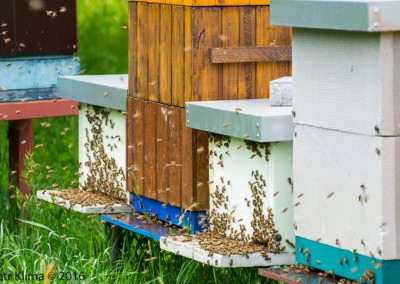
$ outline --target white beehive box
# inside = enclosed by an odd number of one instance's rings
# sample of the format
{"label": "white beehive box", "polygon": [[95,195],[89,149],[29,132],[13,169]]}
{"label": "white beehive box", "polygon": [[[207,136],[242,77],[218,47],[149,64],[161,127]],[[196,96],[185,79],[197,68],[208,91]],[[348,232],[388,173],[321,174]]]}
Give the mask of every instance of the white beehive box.
{"label": "white beehive box", "polygon": [[[76,204],[76,200],[69,200],[64,196],[60,196],[63,190],[39,191],[37,197],[83,213],[107,213],[130,212],[130,195],[126,188],[126,119],[127,75],[101,75],[99,76],[65,76],[59,78],[58,87],[58,93],[60,97],[76,100],[80,102],[79,121],[79,157],[80,167],[79,184],[80,194],[88,192],[88,198],[93,198],[93,204]],[[96,201],[96,197],[91,194],[104,194],[105,199],[101,201]],[[82,202],[87,201],[83,194]],[[110,200],[106,201],[108,196]]]}
{"label": "white beehive box", "polygon": [[294,241],[292,188],[291,184],[292,170],[292,148],[293,126],[290,107],[271,107],[269,100],[242,100],[232,101],[191,102],[186,104],[186,119],[189,127],[210,132],[209,152],[210,231],[214,234],[237,243],[240,247],[246,244],[265,244],[265,253],[269,254],[269,259],[256,252],[251,253],[246,256],[234,253],[226,255],[222,254],[222,249],[214,253],[210,253],[199,245],[198,240],[183,241],[166,238],[161,243],[162,248],[213,266],[225,267],[264,266],[290,264],[294,263]]}
{"label": "white beehive box", "polygon": [[[300,202],[295,211],[296,235],[311,240],[317,240],[321,243],[351,251],[355,250],[360,254],[369,256],[371,251],[377,258],[388,260],[400,258],[400,221],[398,217],[400,213],[400,205],[397,198],[400,187],[400,137],[386,138],[360,135],[300,125],[296,125],[295,130],[296,136],[294,140],[294,194],[295,202]],[[376,253],[380,250],[381,254]]]}

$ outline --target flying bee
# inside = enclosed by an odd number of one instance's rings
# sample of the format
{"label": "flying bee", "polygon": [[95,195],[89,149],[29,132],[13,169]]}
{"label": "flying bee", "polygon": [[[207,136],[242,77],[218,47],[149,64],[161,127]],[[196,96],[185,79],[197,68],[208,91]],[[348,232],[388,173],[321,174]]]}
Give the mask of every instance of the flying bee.
{"label": "flying bee", "polygon": [[229,122],[225,122],[223,125],[224,128],[228,127],[230,124]]}
{"label": "flying bee", "polygon": [[242,109],[237,107],[234,109],[234,110],[237,115],[240,111],[242,111]]}
{"label": "flying bee", "polygon": [[334,194],[334,192],[330,192],[327,196],[327,198],[329,198],[333,196]]}

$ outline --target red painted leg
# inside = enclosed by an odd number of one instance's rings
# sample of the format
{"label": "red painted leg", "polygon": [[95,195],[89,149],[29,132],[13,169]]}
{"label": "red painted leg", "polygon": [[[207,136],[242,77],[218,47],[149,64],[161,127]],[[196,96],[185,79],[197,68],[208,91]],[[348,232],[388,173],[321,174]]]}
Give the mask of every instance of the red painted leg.
{"label": "red painted leg", "polygon": [[21,192],[26,195],[31,193],[31,191],[27,185],[22,181],[21,176],[22,171],[25,169],[24,161],[25,155],[28,151],[33,149],[33,120],[18,120],[14,121],[9,121],[9,165],[11,171],[16,171],[17,184]]}

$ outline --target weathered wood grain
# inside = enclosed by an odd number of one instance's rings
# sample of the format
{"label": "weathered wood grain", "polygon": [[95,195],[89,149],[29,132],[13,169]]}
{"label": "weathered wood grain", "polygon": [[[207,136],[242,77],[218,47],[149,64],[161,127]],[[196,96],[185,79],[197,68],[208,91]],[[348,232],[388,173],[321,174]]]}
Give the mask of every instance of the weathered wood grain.
{"label": "weathered wood grain", "polygon": [[144,195],[144,183],[143,181],[145,176],[144,161],[144,153],[145,149],[144,144],[144,121],[145,117],[144,106],[145,102],[141,100],[134,99],[132,103],[133,103],[133,112],[128,114],[128,120],[133,120],[134,133],[133,136],[133,141],[128,141],[128,147],[133,147],[133,165],[128,164],[127,167],[133,166],[134,174],[135,172],[136,186],[134,192],[141,195]]}
{"label": "weathered wood grain", "polygon": [[190,128],[186,127],[186,116],[185,109],[181,109],[181,120],[182,130],[181,149],[182,171],[182,179],[181,183],[182,187],[182,207],[187,208],[192,204],[192,200],[196,199],[196,181],[195,177],[196,173],[195,163],[196,155],[196,140],[195,133],[196,131]]}
{"label": "weathered wood grain", "polygon": [[148,91],[148,43],[148,4],[140,2],[137,5],[137,16],[138,20],[137,31],[137,58],[132,60],[137,60],[137,70],[136,74],[137,78],[137,89],[134,94],[135,97],[144,99],[148,99],[149,96]]}
{"label": "weathered wood grain", "polygon": [[184,97],[185,91],[185,55],[186,57],[185,48],[185,11],[183,6],[172,6],[173,11],[172,16],[172,45],[171,54],[173,66],[172,67],[172,105],[179,106],[183,107],[185,101]]}
{"label": "weathered wood grain", "polygon": [[256,47],[252,46],[244,47],[210,48],[210,55],[212,63],[221,63],[254,62],[269,62],[284,61],[289,62],[292,58],[291,51],[292,53],[292,47],[289,45],[282,46],[268,46],[262,47],[260,46]]}
{"label": "weathered wood grain", "polygon": [[[221,40],[224,47],[232,47],[239,46],[239,7],[228,7],[226,8],[222,8],[222,31]],[[222,67],[223,76],[222,74],[222,99],[238,99],[238,72],[239,66],[236,62],[231,64],[224,64]]]}
{"label": "weathered wood grain", "polygon": [[180,109],[172,106],[167,106],[168,126],[168,164],[167,166],[169,170],[168,185],[168,203],[175,206],[181,206],[181,175],[182,171],[181,156],[181,128]]}
{"label": "weathered wood grain", "polygon": [[156,180],[157,176],[156,167],[156,159],[157,155],[156,140],[156,127],[157,123],[156,118],[156,110],[157,104],[152,102],[145,102],[144,105],[145,105],[144,128],[145,137],[144,142],[144,192],[145,196],[153,199],[157,199]]}
{"label": "weathered wood grain", "polygon": [[[135,123],[133,119],[128,118],[127,121],[126,125],[127,141],[128,142],[126,147],[127,147],[126,151],[127,155],[126,159],[127,163],[127,190],[131,192],[133,192],[136,185],[136,175],[134,166],[133,166],[135,162],[134,161],[135,150],[134,145],[130,144],[134,141],[135,137]],[[127,100],[127,113],[135,113],[135,109],[134,100],[132,97],[128,97]]]}
{"label": "weathered wood grain", "polygon": [[222,70],[221,66],[217,65],[211,63],[208,56],[209,48],[222,46],[220,38],[221,32],[221,8],[197,8],[193,9],[192,40],[191,45],[193,49],[192,51],[193,65],[193,71],[192,84],[193,86],[192,101],[210,100],[218,100],[220,97]]}
{"label": "weathered wood grain", "polygon": [[129,96],[134,96],[137,89],[137,59],[138,53],[136,36],[137,34],[137,3],[133,2],[129,4],[129,9],[128,22],[129,30],[128,43],[129,47],[128,52],[128,79],[129,81],[128,86],[129,92]]}
{"label": "weathered wood grain", "polygon": [[[172,98],[172,81],[172,62],[176,63],[172,59],[172,55],[176,52],[172,48],[172,31],[173,27],[172,22],[172,13],[170,5],[160,5],[160,48],[160,67],[159,65],[160,71],[159,77],[160,87],[160,97],[159,101],[167,104],[171,104]],[[181,66],[181,70],[184,70]]]}
{"label": "weathered wood grain", "polygon": [[166,190],[168,186],[168,179],[169,177],[168,172],[169,168],[167,167],[168,161],[168,145],[170,141],[168,134],[168,116],[167,114],[168,110],[167,105],[157,104],[156,115],[156,124],[157,122],[156,131],[156,143],[157,151],[156,155],[157,171],[156,181],[157,193],[157,200],[164,202],[168,202],[168,193]]}

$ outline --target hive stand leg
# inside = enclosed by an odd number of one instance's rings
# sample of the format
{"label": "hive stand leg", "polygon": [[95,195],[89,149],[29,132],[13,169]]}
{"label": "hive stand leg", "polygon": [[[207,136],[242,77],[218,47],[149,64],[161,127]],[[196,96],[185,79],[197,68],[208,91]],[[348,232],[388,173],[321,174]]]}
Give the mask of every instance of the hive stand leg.
{"label": "hive stand leg", "polygon": [[110,225],[109,228],[108,235],[110,242],[111,247],[110,254],[110,258],[111,264],[115,264],[118,260],[120,257],[120,252],[122,244],[122,238],[123,240],[122,232],[123,228],[118,226],[112,225]]}
{"label": "hive stand leg", "polygon": [[25,156],[27,152],[33,150],[33,120],[19,120],[15,121],[10,121],[8,128],[9,150],[9,163],[10,171],[16,171],[16,175],[14,175],[10,178],[16,177],[17,185],[23,195],[28,195],[32,193],[30,188],[22,181],[21,176],[22,171],[25,169],[24,160]]}

